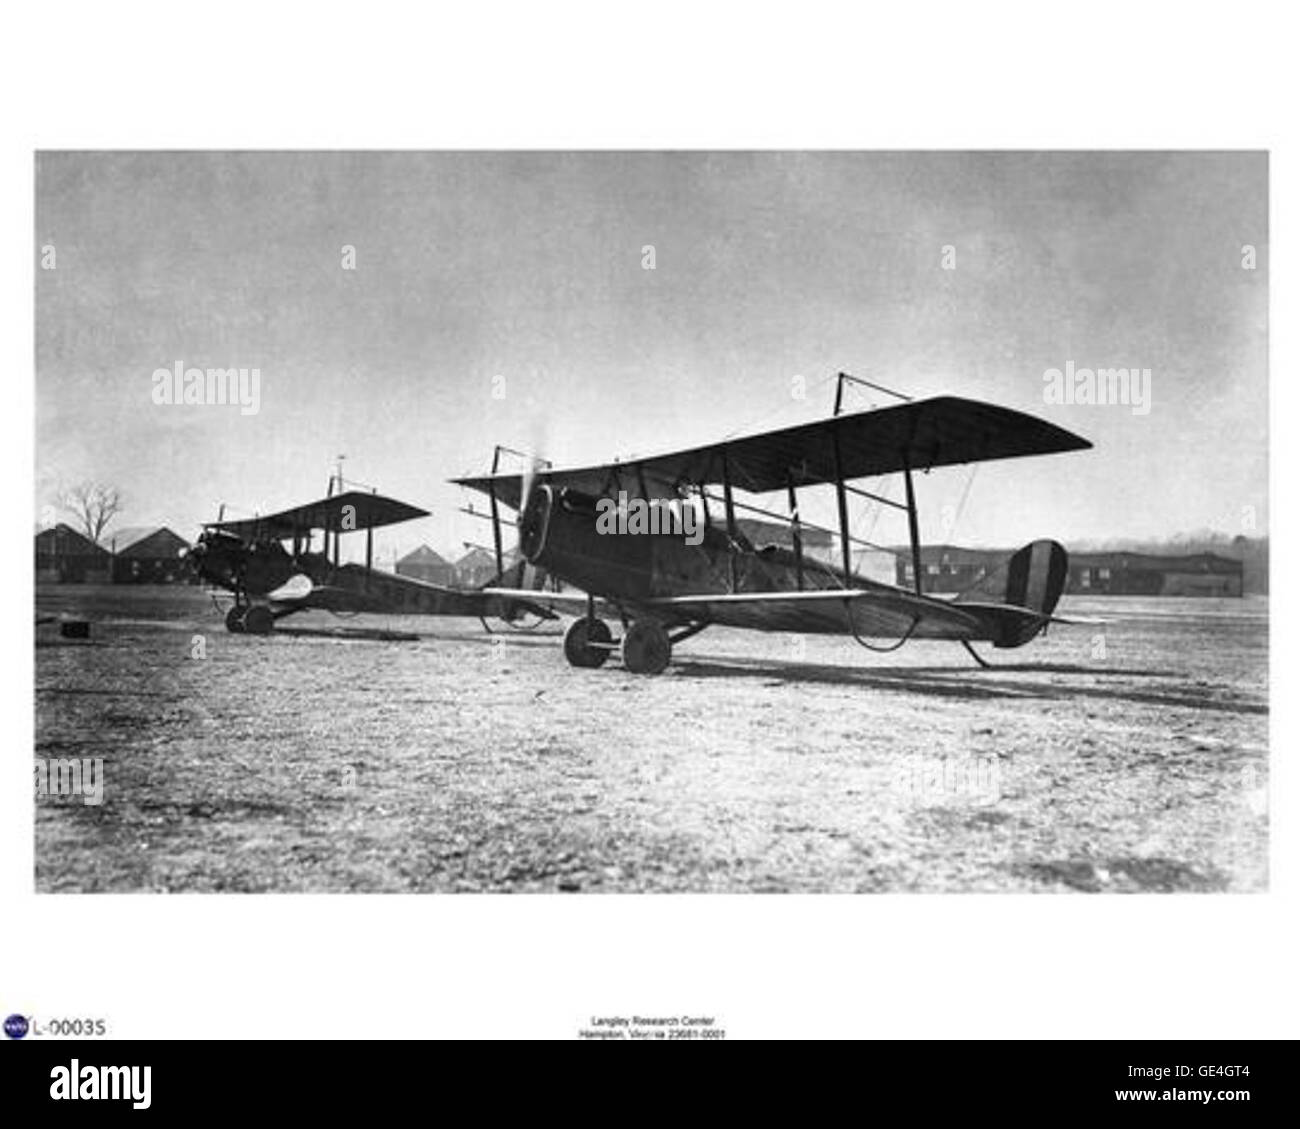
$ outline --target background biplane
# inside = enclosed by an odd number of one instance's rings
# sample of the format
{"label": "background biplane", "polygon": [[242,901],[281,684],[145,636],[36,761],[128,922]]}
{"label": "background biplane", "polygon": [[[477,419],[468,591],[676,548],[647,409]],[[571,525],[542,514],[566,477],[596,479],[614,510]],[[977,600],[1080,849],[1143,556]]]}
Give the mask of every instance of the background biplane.
{"label": "background biplane", "polygon": [[[628,671],[659,674],[668,665],[674,645],[714,624],[773,632],[849,634],[869,650],[891,651],[911,639],[957,640],[983,665],[971,644],[983,641],[999,648],[1020,647],[1055,622],[1087,622],[1053,616],[1067,573],[1067,552],[1055,541],[1037,540],[1021,548],[977,591],[947,600],[925,594],[913,474],[954,465],[1086,449],[1091,443],[1046,421],[1004,407],[949,396],[840,415],[844,382],[855,379],[841,373],[834,416],[820,421],[651,457],[564,470],[543,466],[527,474],[491,474],[452,481],[488,495],[495,513],[501,504],[519,511],[520,549],[527,560],[582,592],[538,595],[491,586],[484,591],[506,598],[537,597],[542,603],[580,615],[565,633],[565,656],[574,667],[599,667],[618,649]],[[852,493],[906,513],[914,587],[911,591],[860,576],[852,567],[852,546],[865,543],[849,529],[848,498]],[[629,497],[694,503],[704,520],[704,538],[694,547],[674,533],[605,535],[596,529],[597,503],[623,492]],[[798,491],[826,485],[836,492],[840,567],[809,559],[802,550]],[[792,547],[754,544],[737,528],[736,511],[743,508],[788,521]],[[860,488],[853,481],[902,473],[904,502]],[[786,515],[735,501],[737,490],[756,495],[784,494],[789,509]],[[596,599],[616,613],[625,628],[620,642],[597,614]]]}
{"label": "background biplane", "polygon": [[[234,603],[225,616],[228,631],[267,634],[278,620],[297,612],[316,609],[339,613],[381,613],[411,615],[474,616],[499,618],[513,624],[526,615],[553,620],[556,613],[519,595],[505,596],[476,589],[450,588],[373,568],[373,530],[426,516],[428,511],[376,493],[345,489],[340,473],[331,483],[327,498],[265,516],[209,523],[185,558],[202,579],[233,594]],[[340,563],[340,544],[343,533],[366,532],[365,564]],[[531,576],[540,587],[540,576],[522,560],[507,573],[498,575],[492,587],[508,586],[516,593],[528,591],[524,583]],[[313,551],[313,537],[318,529],[323,535],[321,551]]]}

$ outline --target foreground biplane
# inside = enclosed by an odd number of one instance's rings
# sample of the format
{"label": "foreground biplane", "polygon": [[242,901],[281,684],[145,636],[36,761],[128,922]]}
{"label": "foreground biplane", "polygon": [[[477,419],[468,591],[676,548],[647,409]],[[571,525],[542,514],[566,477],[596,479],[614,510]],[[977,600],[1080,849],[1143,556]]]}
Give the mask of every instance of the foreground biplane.
{"label": "foreground biplane", "polygon": [[[372,492],[335,490],[332,478],[329,497],[266,516],[208,524],[186,558],[202,579],[233,594],[235,601],[225,617],[228,631],[266,635],[279,619],[306,610],[352,613],[495,617],[515,624],[524,614],[553,620],[554,612],[519,595],[504,596],[475,589],[451,588],[373,569],[373,530],[426,516],[427,511]],[[366,564],[340,563],[340,543],[343,533],[366,532]],[[523,562],[496,578],[497,585],[513,585],[516,592],[530,591],[523,586],[527,577],[538,575]],[[314,534],[323,532],[321,551],[313,551]]]}
{"label": "foreground biplane", "polygon": [[[454,483],[488,494],[494,513],[501,504],[519,511],[520,549],[527,560],[582,592],[540,595],[491,586],[484,591],[505,599],[529,597],[580,615],[565,634],[565,656],[574,667],[599,667],[618,649],[630,672],[659,674],[668,666],[674,645],[712,625],[772,631],[850,635],[869,650],[890,651],[913,639],[958,641],[984,666],[972,643],[1010,649],[1027,643],[1053,622],[1091,622],[1053,616],[1066,579],[1067,552],[1055,541],[1036,540],[1017,551],[982,590],[947,600],[923,593],[920,536],[913,475],[941,467],[1086,449],[1091,443],[1043,420],[1006,408],[956,397],[941,397],[848,415],[839,412],[845,374],[841,374],[833,418],[652,457],[579,468],[461,478]],[[907,513],[913,590],[869,580],[852,569],[852,546],[866,544],[849,529],[848,496],[862,496]],[[697,506],[703,517],[703,539],[691,546],[679,533],[607,534],[598,531],[598,509],[619,497]],[[834,488],[839,520],[840,568],[808,557],[802,550],[798,492],[818,485]],[[737,526],[737,508],[788,521],[792,547],[753,544]],[[905,500],[897,501],[851,484],[856,480],[902,473]],[[789,504],[786,516],[735,501],[734,492],[783,495]],[[621,619],[624,630],[620,642],[597,613],[597,600]]]}

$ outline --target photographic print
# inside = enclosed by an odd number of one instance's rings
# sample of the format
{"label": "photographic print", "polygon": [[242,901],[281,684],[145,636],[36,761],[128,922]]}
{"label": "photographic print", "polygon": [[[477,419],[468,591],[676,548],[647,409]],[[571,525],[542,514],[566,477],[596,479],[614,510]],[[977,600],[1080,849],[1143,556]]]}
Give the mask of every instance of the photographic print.
{"label": "photographic print", "polygon": [[417,151],[43,151],[36,155],[35,885],[39,892],[1227,894],[1268,890],[1268,158],[1265,152]]}

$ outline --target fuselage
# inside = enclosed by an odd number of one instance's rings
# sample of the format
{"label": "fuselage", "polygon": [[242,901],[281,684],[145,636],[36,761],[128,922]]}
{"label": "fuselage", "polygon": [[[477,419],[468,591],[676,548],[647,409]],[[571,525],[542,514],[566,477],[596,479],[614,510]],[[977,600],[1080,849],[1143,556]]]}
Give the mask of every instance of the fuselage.
{"label": "fuselage", "polygon": [[772,592],[875,587],[875,582],[854,574],[848,575],[820,561],[776,545],[756,547],[742,537],[730,538],[725,529],[707,522],[697,545],[679,533],[611,533],[598,530],[597,498],[571,490],[543,485],[534,490],[520,517],[520,548],[525,557],[534,565],[595,596],[634,603],[651,598],[690,595]]}
{"label": "fuselage", "polygon": [[255,597],[264,597],[281,588],[295,576],[305,574],[315,583],[324,583],[333,568],[323,554],[303,552],[296,555],[289,553],[278,541],[268,540],[250,543],[230,534],[210,530],[204,532],[186,557],[200,577],[207,582],[223,589]]}

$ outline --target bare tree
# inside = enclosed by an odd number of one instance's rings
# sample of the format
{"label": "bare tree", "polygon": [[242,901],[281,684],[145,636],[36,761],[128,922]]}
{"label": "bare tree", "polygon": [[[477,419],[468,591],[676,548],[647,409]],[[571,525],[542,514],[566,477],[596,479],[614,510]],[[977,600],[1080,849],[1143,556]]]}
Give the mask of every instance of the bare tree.
{"label": "bare tree", "polygon": [[59,500],[60,507],[72,515],[90,540],[98,544],[105,529],[122,508],[122,495],[117,487],[87,481],[78,484],[64,491]]}

